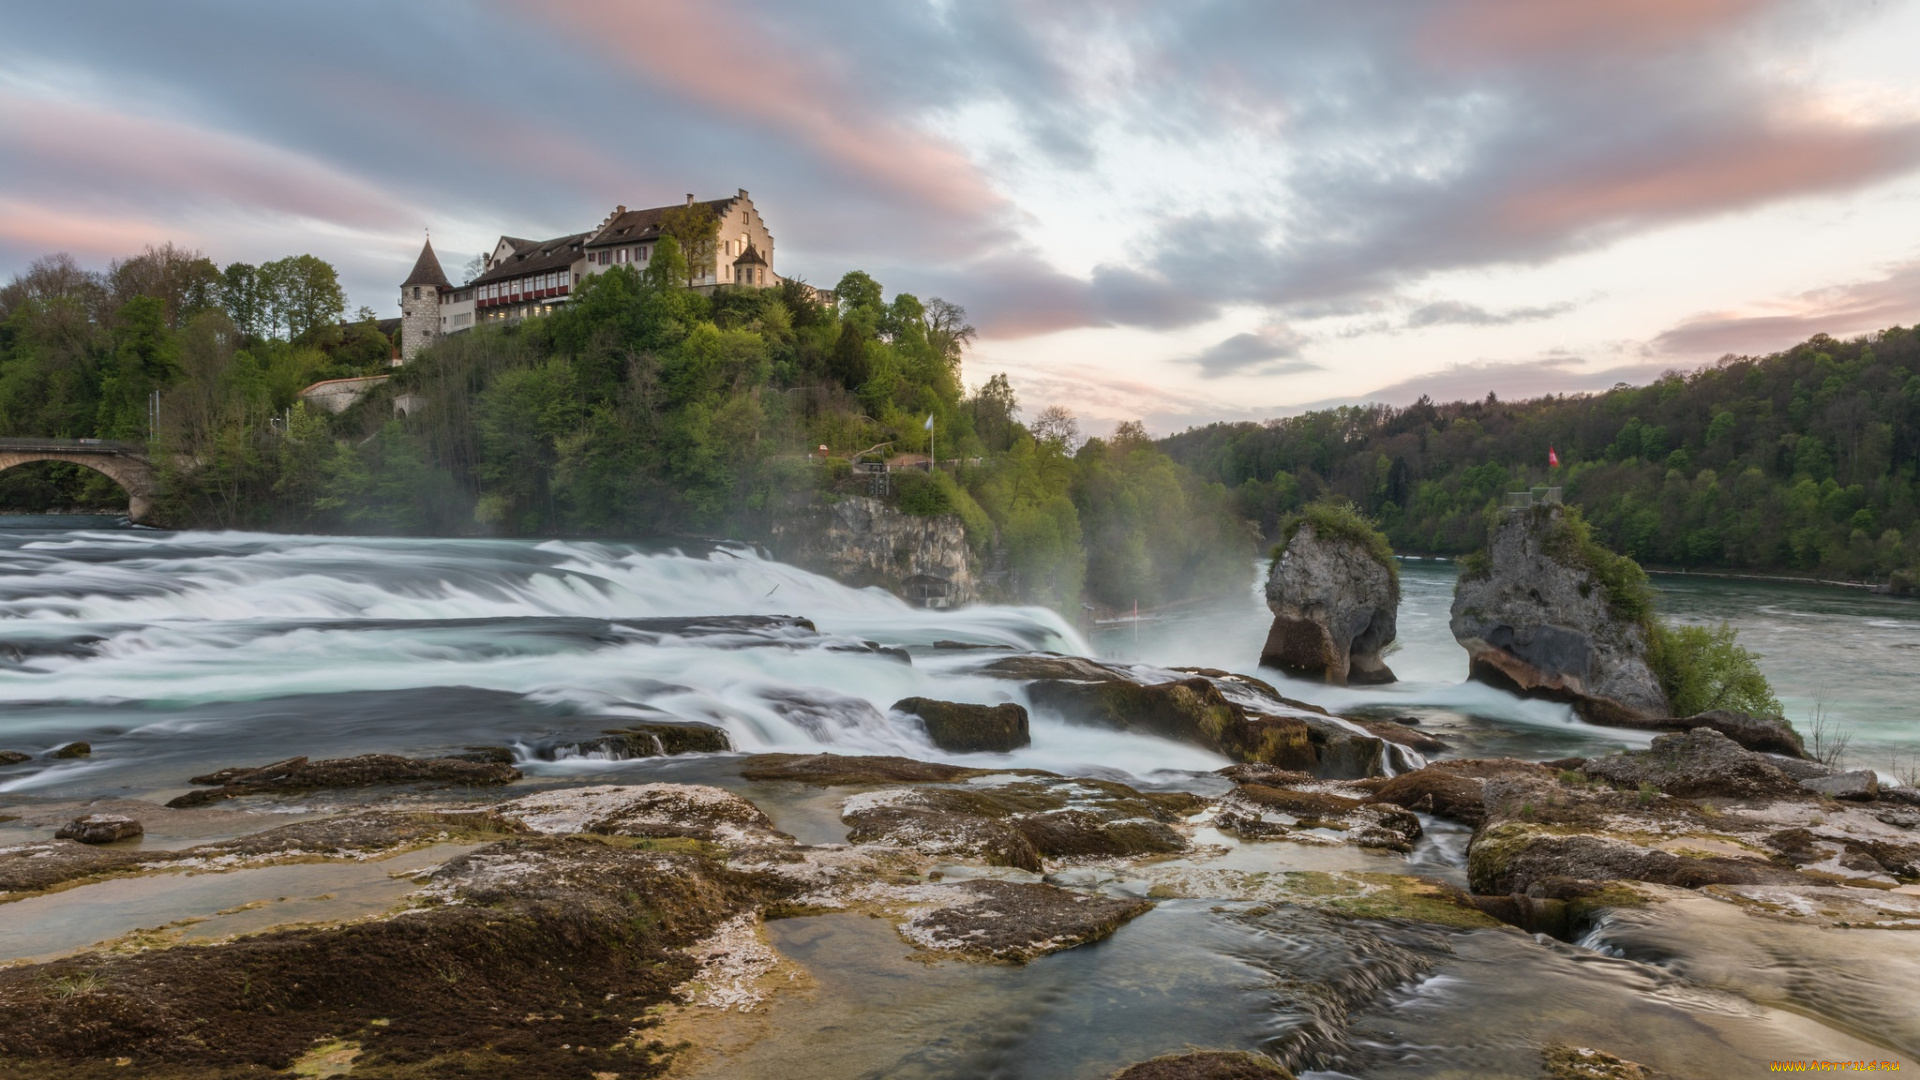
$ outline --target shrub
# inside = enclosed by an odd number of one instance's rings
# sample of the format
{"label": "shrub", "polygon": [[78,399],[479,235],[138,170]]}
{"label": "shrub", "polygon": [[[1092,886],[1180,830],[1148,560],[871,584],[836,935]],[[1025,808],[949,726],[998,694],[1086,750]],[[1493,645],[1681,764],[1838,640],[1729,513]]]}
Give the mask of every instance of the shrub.
{"label": "shrub", "polygon": [[[914,471],[892,473],[889,479],[898,494],[898,508],[905,513],[922,516],[936,516],[953,512],[953,486],[951,480],[939,474],[931,474]],[[940,480],[948,480],[943,486]]]}
{"label": "shrub", "polygon": [[1397,586],[1399,578],[1398,567],[1390,542],[1374,523],[1347,500],[1336,497],[1326,497],[1309,504],[1281,523],[1279,544],[1273,549],[1273,557],[1276,561],[1303,525],[1311,525],[1319,538],[1345,540],[1359,546],[1388,571]]}
{"label": "shrub", "polygon": [[1653,617],[1654,595],[1644,571],[1631,557],[1614,553],[1593,539],[1590,526],[1575,507],[1536,507],[1532,513],[1553,515],[1554,520],[1545,540],[1545,552],[1560,561],[1585,567],[1604,590],[1612,612],[1620,618],[1641,623],[1647,628],[1650,641],[1658,634],[1659,628]]}
{"label": "shrub", "polygon": [[1672,704],[1675,716],[1688,716],[1715,709],[1726,709],[1763,716],[1779,716],[1783,710],[1753,654],[1738,643],[1736,631],[1724,621],[1717,626],[1655,625],[1650,636],[1648,661]]}

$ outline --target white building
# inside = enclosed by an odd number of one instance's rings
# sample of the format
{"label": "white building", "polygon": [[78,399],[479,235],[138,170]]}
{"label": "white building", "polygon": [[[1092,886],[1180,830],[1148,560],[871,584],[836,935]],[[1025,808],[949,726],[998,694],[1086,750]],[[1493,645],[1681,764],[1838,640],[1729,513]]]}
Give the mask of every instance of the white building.
{"label": "white building", "polygon": [[[488,322],[508,322],[553,312],[585,278],[614,266],[643,265],[650,259],[671,206],[632,211],[620,205],[594,230],[539,242],[503,236],[484,258],[481,274],[459,287],[449,283],[428,241],[401,290],[403,362],[436,339]],[[723,286],[767,287],[781,282],[774,270],[774,240],[744,188],[734,197],[704,202],[719,227],[711,263],[695,268],[694,287],[706,291]],[[684,207],[699,205],[690,193]]]}

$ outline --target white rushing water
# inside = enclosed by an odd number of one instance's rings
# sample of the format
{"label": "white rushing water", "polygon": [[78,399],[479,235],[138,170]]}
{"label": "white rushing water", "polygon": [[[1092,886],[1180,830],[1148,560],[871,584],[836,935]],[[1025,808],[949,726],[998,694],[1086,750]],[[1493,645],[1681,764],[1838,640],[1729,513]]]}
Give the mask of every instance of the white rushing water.
{"label": "white rushing water", "polygon": [[[938,642],[1105,656],[1152,667],[1199,666],[1254,672],[1268,617],[1257,590],[1140,624],[1102,627],[1087,637],[1046,608],[981,606],[952,612],[920,611],[877,589],[857,590],[733,546],[685,550],[583,542],[349,538],[134,530],[66,531],[0,528],[0,749],[38,753],[78,738],[95,744],[91,759],[16,767],[0,774],[0,789],[52,794],[153,789],[210,767],[262,762],[296,754],[441,753],[471,745],[515,745],[529,759],[635,719],[717,724],[740,751],[885,753],[950,760],[889,705],[907,696],[1027,704],[1021,684],[977,674],[992,654],[934,646]],[[1905,707],[1920,684],[1909,658],[1920,641],[1920,605],[1832,590],[1661,579],[1669,612],[1686,619],[1732,618],[1758,650],[1796,720],[1815,696],[1854,734],[1862,762],[1887,769],[1920,743]],[[1552,758],[1645,744],[1652,736],[1579,724],[1565,705],[1525,700],[1464,680],[1464,657],[1446,629],[1452,566],[1408,563],[1394,666],[1402,682],[1349,690],[1268,675],[1289,695],[1339,711],[1416,718],[1469,755]],[[1142,780],[1214,769],[1225,761],[1192,746],[1074,725],[1036,709],[1031,747],[992,762],[1070,771],[1105,770]],[[791,623],[666,629],[641,620],[781,615],[811,620],[818,634]],[[530,761],[534,772],[589,771],[605,761]]]}
{"label": "white rushing water", "polygon": [[[857,590],[734,547],[687,553],[588,543],[365,539],[121,531],[58,535],[14,532],[0,539],[0,747],[35,751],[75,738],[94,742],[94,758],[0,779],[0,791],[113,782],[99,773],[198,747],[191,759],[241,763],[301,753],[425,752],[475,743],[521,745],[588,737],[628,719],[695,721],[723,727],[738,750],[874,752],[940,758],[911,719],[887,713],[891,702],[917,695],[986,702],[1022,700],[1020,684],[971,673],[993,654],[926,648],[942,641],[1074,653],[1091,652],[1076,631],[1048,609],[982,606],[949,613],[918,610],[879,590]],[[1193,747],[1066,724],[1043,713],[1035,715],[1032,747],[994,760],[1035,767],[1108,769],[1131,774],[1217,768],[1224,760]],[[664,631],[636,620],[709,616],[800,616],[820,632],[783,624]],[[917,648],[911,663],[871,646]],[[562,772],[577,763],[558,761],[533,766]]]}

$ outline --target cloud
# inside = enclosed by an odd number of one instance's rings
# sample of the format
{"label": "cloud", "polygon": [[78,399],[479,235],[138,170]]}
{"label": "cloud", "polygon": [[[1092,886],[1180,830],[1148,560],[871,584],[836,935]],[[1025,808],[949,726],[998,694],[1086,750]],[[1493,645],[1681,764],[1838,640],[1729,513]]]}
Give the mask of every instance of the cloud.
{"label": "cloud", "polygon": [[1506,325],[1552,318],[1572,310],[1575,305],[1566,302],[1550,305],[1521,307],[1495,312],[1480,306],[1459,301],[1434,301],[1421,306],[1409,314],[1404,325],[1413,329],[1444,325],[1489,326]]}
{"label": "cloud", "polygon": [[1199,367],[1203,377],[1216,377],[1232,374],[1263,375],[1282,375],[1320,369],[1321,365],[1300,358],[1302,345],[1305,339],[1288,327],[1274,324],[1255,332],[1246,332],[1234,335],[1209,347],[1189,360]]}
{"label": "cloud", "polygon": [[1769,306],[1786,309],[1766,314],[1719,312],[1698,315],[1658,335],[1651,343],[1651,351],[1662,354],[1707,358],[1733,353],[1761,355],[1777,351],[1821,333],[1841,338],[1920,320],[1920,260],[1893,266],[1882,278],[1808,291]]}
{"label": "cloud", "polygon": [[1490,392],[1505,400],[1519,400],[1551,395],[1602,391],[1622,382],[1638,385],[1653,381],[1675,366],[1670,362],[1631,364],[1588,370],[1578,357],[1549,356],[1525,361],[1483,361],[1451,364],[1441,369],[1402,380],[1357,396],[1331,399],[1299,407],[1303,410],[1364,402],[1407,405],[1424,395],[1441,402],[1483,399]]}

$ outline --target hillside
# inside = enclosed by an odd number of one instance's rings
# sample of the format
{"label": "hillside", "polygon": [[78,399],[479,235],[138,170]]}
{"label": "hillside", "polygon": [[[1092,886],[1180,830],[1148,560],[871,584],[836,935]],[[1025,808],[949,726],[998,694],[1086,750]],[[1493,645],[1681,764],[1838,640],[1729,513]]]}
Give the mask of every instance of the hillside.
{"label": "hillside", "polygon": [[[1234,491],[1236,509],[1271,533],[1279,517],[1326,490],[1342,494],[1376,517],[1398,551],[1461,555],[1483,544],[1488,510],[1507,491],[1544,483],[1561,484],[1607,545],[1652,565],[1749,571],[1781,571],[1905,583],[1920,561],[1920,335],[1897,326],[1850,342],[1819,336],[1770,356],[1729,358],[1691,373],[1672,373],[1648,386],[1508,403],[1495,399],[1439,404],[1424,398],[1407,408],[1344,407],[1265,422],[1209,425],[1160,441],[1169,456]],[[1550,446],[1563,466],[1548,468]]]}

